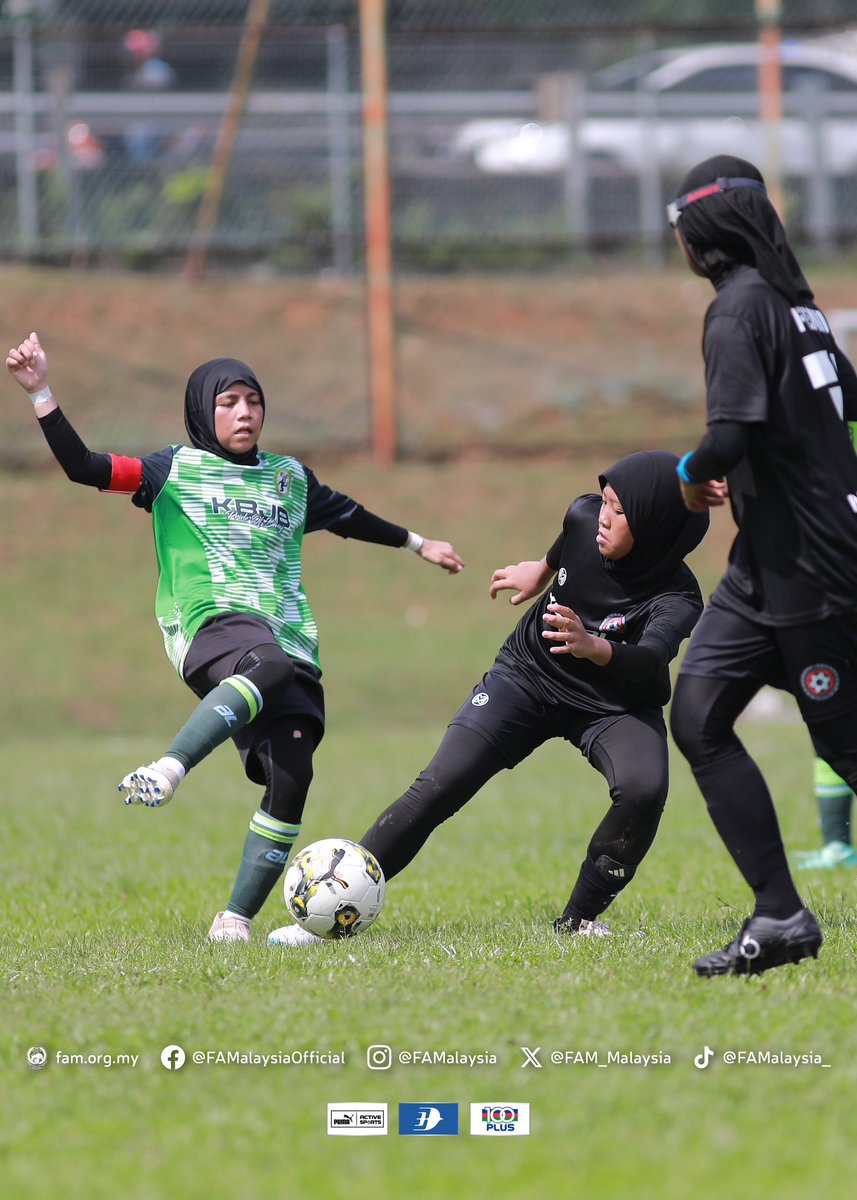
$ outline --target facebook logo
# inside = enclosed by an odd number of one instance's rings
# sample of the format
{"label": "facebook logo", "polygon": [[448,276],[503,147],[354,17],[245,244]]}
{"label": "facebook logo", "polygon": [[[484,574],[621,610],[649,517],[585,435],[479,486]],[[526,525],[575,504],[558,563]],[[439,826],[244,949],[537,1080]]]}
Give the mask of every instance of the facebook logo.
{"label": "facebook logo", "polygon": [[399,1103],[399,1134],[406,1136],[458,1136],[459,1130],[458,1103],[423,1104]]}

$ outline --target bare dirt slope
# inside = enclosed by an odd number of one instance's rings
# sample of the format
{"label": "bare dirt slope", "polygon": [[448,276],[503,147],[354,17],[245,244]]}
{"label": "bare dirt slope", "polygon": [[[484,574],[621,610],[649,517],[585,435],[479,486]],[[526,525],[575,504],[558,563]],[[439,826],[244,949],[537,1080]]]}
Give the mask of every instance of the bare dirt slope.
{"label": "bare dirt slope", "polygon": [[[681,449],[700,429],[702,409],[701,323],[712,289],[675,265],[670,270],[542,277],[404,278],[397,285],[400,445],[405,456],[434,458],[476,452],[566,453],[575,446],[615,451],[658,445]],[[178,278],[6,268],[2,271],[2,338],[8,346],[36,327],[49,351],[54,389],[94,448],[142,452],[182,438],[181,403],[186,375],[200,362],[220,354],[244,358],[255,367],[269,398],[267,445],[300,454],[367,449],[372,437],[367,381],[364,294],[362,280],[213,278],[193,286]],[[6,466],[43,459],[44,448],[26,409],[7,387],[6,432],[0,453]],[[810,272],[825,309],[857,306],[857,279],[841,269]]]}

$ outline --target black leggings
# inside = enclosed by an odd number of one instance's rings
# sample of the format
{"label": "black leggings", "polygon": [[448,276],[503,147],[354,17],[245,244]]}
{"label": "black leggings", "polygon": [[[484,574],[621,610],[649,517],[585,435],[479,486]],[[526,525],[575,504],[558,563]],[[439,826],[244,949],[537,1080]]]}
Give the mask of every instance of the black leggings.
{"label": "black leggings", "polygon": [[[611,806],[589,843],[588,856],[594,861],[603,855],[631,868],[627,882],[653,842],[667,796],[668,776],[666,732],[626,714],[598,734],[589,749],[589,762],[605,776],[610,788]],[[413,859],[435,828],[457,812],[492,777],[510,764],[488,740],[464,725],[450,725],[434,757],[406,792],[379,816],[360,842],[377,857],[388,880],[395,876]]]}
{"label": "black leggings", "polygon": [[261,809],[277,820],[292,824],[300,823],[313,773],[312,758],[324,730],[320,720],[312,713],[268,713],[285,692],[301,686],[295,683],[295,663],[275,642],[257,645],[232,663],[216,660],[186,677],[186,683],[200,696],[204,696],[228,674],[240,674],[249,679],[262,695],[263,707],[258,717],[243,728],[233,738],[242,758],[247,776],[253,782],[264,785],[265,789],[260,805]]}
{"label": "black leggings", "polygon": [[[680,675],[672,702],[671,727],[676,744],[687,759],[706,802],[713,823],[756,898],[756,914],[782,918],[791,915],[801,903],[791,877],[774,804],[760,769],[748,754],[734,730],[735,720],[759,689],[759,681]],[[857,781],[857,714],[845,714],[824,722],[814,722],[808,726],[816,752],[855,788]]]}

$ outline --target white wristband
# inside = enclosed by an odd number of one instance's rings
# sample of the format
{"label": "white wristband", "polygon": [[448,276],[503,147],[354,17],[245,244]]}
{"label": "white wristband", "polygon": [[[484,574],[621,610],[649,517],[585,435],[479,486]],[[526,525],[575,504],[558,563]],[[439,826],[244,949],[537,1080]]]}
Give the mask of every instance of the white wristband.
{"label": "white wristband", "polygon": [[405,548],[415,553],[419,553],[424,543],[424,538],[420,535],[413,532],[409,531],[407,540],[405,544]]}
{"label": "white wristband", "polygon": [[32,393],[28,393],[33,405],[53,399],[52,392],[49,386],[46,386],[37,391]]}

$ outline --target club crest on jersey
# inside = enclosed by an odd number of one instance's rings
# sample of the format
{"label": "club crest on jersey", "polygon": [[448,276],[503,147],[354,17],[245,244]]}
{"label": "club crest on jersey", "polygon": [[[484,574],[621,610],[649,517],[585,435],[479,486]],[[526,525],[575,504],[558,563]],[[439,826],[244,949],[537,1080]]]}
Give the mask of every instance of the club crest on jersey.
{"label": "club crest on jersey", "polygon": [[616,632],[623,630],[625,626],[625,614],[612,613],[603,619],[599,626],[599,632],[603,633]]}
{"label": "club crest on jersey", "polygon": [[561,567],[558,573],[557,579],[560,586],[564,585],[567,579],[567,572],[565,568]]}
{"label": "club crest on jersey", "polygon": [[261,504],[253,499],[225,497],[221,498],[215,496],[209,501],[212,515],[224,514],[229,520],[244,522],[260,528],[271,528],[286,529],[290,527],[291,521],[288,511],[281,505],[275,503],[269,505]]}
{"label": "club crest on jersey", "polygon": [[817,701],[824,701],[833,697],[839,691],[840,679],[838,671],[833,667],[827,664],[820,663],[808,667],[801,673],[800,680],[802,690],[811,699]]}
{"label": "club crest on jersey", "polygon": [[276,479],[276,488],[279,495],[283,497],[287,496],[289,492],[291,484],[291,472],[286,468],[282,468],[277,472]]}

